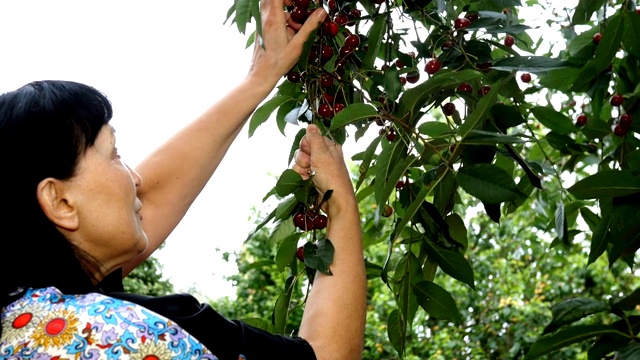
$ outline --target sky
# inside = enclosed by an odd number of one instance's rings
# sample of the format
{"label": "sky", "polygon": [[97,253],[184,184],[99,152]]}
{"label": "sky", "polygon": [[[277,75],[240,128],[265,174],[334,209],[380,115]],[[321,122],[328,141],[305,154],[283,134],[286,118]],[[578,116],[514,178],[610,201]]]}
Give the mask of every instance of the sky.
{"label": "sky", "polygon": [[[117,146],[124,161],[134,166],[178,129],[196,117],[243,79],[250,65],[251,49],[245,49],[246,36],[239,33],[235,25],[223,24],[232,0],[187,0],[183,1],[141,0],[80,1],[62,0],[50,1],[16,0],[0,2],[0,32],[2,40],[0,60],[0,92],[11,91],[31,81],[49,79],[78,81],[93,86],[106,94],[113,104],[114,114],[112,125],[117,129]],[[174,285],[177,291],[195,290],[204,297],[215,298],[234,294],[232,286],[221,278],[236,271],[235,262],[222,262],[222,253],[238,250],[254,225],[249,221],[252,206],[264,210],[261,199],[275,184],[275,179],[288,165],[288,156],[292,140],[280,134],[273,123],[266,123],[249,139],[247,126],[240,134],[215,174],[182,221],[155,255],[163,265],[165,275]],[[290,132],[297,132],[298,128],[290,127]]]}

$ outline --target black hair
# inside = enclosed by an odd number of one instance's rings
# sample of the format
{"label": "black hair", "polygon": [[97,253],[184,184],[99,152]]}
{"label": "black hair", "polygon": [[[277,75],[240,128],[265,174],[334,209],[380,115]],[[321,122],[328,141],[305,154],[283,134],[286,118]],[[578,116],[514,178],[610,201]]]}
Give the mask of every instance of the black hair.
{"label": "black hair", "polygon": [[74,177],[79,161],[89,147],[93,145],[102,127],[109,122],[112,116],[112,107],[107,97],[93,87],[71,81],[36,81],[10,92],[0,95],[0,188],[4,193],[1,199],[4,210],[0,220],[0,242],[4,254],[0,262],[0,309],[10,299],[9,294],[20,288],[34,288],[54,286],[64,292],[72,293],[95,282],[92,274],[99,265],[87,254],[72,246],[45,215],[37,201],[36,188],[42,180],[49,177],[64,180]]}

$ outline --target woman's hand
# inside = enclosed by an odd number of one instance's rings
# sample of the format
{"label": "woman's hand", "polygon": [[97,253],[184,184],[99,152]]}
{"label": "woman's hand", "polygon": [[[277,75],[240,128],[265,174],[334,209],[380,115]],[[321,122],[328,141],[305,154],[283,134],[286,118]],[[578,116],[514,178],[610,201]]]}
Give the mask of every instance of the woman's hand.
{"label": "woman's hand", "polygon": [[298,24],[291,20],[289,13],[283,10],[285,5],[289,7],[293,5],[291,0],[261,0],[262,34],[261,39],[256,32],[255,48],[251,67],[249,71],[249,77],[255,77],[274,85],[296,64],[302,52],[303,45],[310,35],[322,22],[327,14],[321,7],[314,11],[303,24]]}
{"label": "woman's hand", "polygon": [[[328,204],[348,200],[350,203],[355,200],[353,192],[353,186],[344,159],[342,148],[339,144],[322,135],[319,129],[316,125],[310,124],[307,128],[307,133],[301,140],[299,149],[296,152],[294,157],[295,163],[291,167],[305,179],[311,177],[314,184],[321,196],[328,190],[333,190],[332,200]],[[328,213],[331,209],[326,209]]]}

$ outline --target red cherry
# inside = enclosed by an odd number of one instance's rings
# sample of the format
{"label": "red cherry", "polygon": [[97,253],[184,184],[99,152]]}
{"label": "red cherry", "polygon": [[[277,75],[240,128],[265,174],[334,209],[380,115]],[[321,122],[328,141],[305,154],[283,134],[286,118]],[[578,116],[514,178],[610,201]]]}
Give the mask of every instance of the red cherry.
{"label": "red cherry", "polygon": [[333,107],[328,104],[320,104],[318,108],[318,114],[322,117],[328,118],[332,118],[334,114]]}
{"label": "red cherry", "polygon": [[335,37],[339,32],[339,25],[336,23],[332,21],[328,22],[323,23],[322,27],[322,31],[324,35],[331,37]]}
{"label": "red cherry", "polygon": [[301,262],[304,262],[304,248],[303,246],[299,246],[296,251],[296,255],[297,259]]}
{"label": "red cherry", "polygon": [[420,73],[417,71],[413,71],[406,74],[406,81],[413,84],[414,83],[418,82],[420,78]]}
{"label": "red cherry", "polygon": [[593,36],[592,40],[595,45],[598,45],[601,39],[601,33],[597,33]]}
{"label": "red cherry", "polygon": [[588,119],[586,115],[582,114],[580,115],[578,115],[576,119],[576,126],[582,127],[582,126],[586,125]]}
{"label": "red cherry", "polygon": [[407,78],[403,76],[400,76],[399,79],[402,86],[405,86],[407,82]]}
{"label": "red cherry", "polygon": [[330,11],[334,12],[338,10],[338,8],[337,4],[335,0],[329,0],[328,3],[328,7]]}
{"label": "red cherry", "polygon": [[310,231],[315,229],[314,218],[315,220],[315,212],[311,211],[308,211],[305,215],[305,229],[302,230]]}
{"label": "red cherry", "polygon": [[626,113],[619,116],[618,125],[623,127],[628,128],[632,123],[632,117],[630,114]]}
{"label": "red cherry", "polygon": [[334,20],[337,24],[341,26],[345,25],[349,22],[349,18],[347,14],[341,13],[335,16]]}
{"label": "red cherry", "polygon": [[623,96],[619,94],[616,94],[612,96],[610,100],[610,104],[613,106],[620,106],[623,104],[624,100]]}
{"label": "red cherry", "polygon": [[463,29],[467,27],[471,24],[471,21],[469,19],[465,18],[457,18],[454,22],[454,28],[457,29]]}
{"label": "red cherry", "polygon": [[327,45],[324,45],[322,49],[321,56],[321,57],[323,61],[327,61],[331,59],[333,56],[334,52],[332,47]]}
{"label": "red cherry", "polygon": [[390,142],[393,142],[395,140],[396,136],[396,134],[392,127],[387,133],[386,135],[386,139]]}
{"label": "red cherry", "polygon": [[478,96],[482,96],[481,97],[486,95],[490,92],[491,88],[490,85],[485,85],[480,89],[478,91]]}
{"label": "red cherry", "polygon": [[619,124],[617,126],[616,124],[613,131],[615,135],[621,137],[627,134],[628,130],[629,129]]}
{"label": "red cherry", "polygon": [[314,220],[314,225],[315,229],[317,229],[321,230],[327,227],[328,219],[326,215],[320,214],[321,215],[317,215]]}
{"label": "red cherry", "polygon": [[298,228],[304,230],[305,226],[305,214],[303,213],[296,213],[293,218],[294,225]]}
{"label": "red cherry", "polygon": [[450,41],[446,41],[441,45],[440,49],[444,52],[448,51],[453,47],[453,43]]}
{"label": "red cherry", "polygon": [[388,218],[389,217],[393,214],[393,209],[389,204],[385,205],[381,214],[383,216]]}
{"label": "red cherry", "polygon": [[300,82],[301,78],[301,77],[300,73],[294,70],[291,70],[286,74],[287,80],[291,82],[296,83]]}
{"label": "red cherry", "polygon": [[309,15],[308,9],[307,8],[295,7],[291,12],[290,14],[291,20],[299,24],[303,24],[305,22]]}
{"label": "red cherry", "polygon": [[360,43],[360,37],[356,34],[352,34],[348,36],[347,36],[345,40],[345,45],[350,46],[354,48],[358,46]]}
{"label": "red cherry", "polygon": [[334,103],[334,114],[336,114],[343,110],[346,106],[344,104],[340,103],[336,103],[335,105]]}
{"label": "red cherry", "polygon": [[323,88],[327,88],[332,86],[334,82],[334,77],[327,74],[323,74],[321,77],[321,85]]}
{"label": "red cherry", "polygon": [[474,91],[469,83],[462,83],[457,87],[457,91],[460,92],[464,92],[471,93]]}
{"label": "red cherry", "polygon": [[433,59],[429,61],[428,61],[425,67],[425,72],[426,72],[431,75],[437,72],[441,68],[441,64],[437,59]]}
{"label": "red cherry", "polygon": [[406,184],[403,180],[399,180],[396,184],[395,186],[397,190],[400,190],[404,188]]}
{"label": "red cherry", "polygon": [[453,103],[449,102],[443,105],[443,110],[444,114],[448,116],[452,116],[453,115],[455,110],[455,106]]}
{"label": "red cherry", "polygon": [[521,76],[521,81],[525,82],[523,83],[528,83],[530,82],[532,78],[530,73],[523,73]]}
{"label": "red cherry", "polygon": [[355,50],[355,48],[349,45],[345,45],[339,49],[339,56],[342,58],[344,58],[352,54]]}
{"label": "red cherry", "polygon": [[[349,16],[351,20],[359,19],[361,16],[361,12],[359,9],[355,9],[355,8],[349,11]],[[350,21],[350,25],[354,25],[355,23],[354,21]]]}
{"label": "red cherry", "polygon": [[335,96],[331,94],[327,93],[323,93],[323,97],[327,103],[332,104],[334,102],[335,98]]}
{"label": "red cherry", "polygon": [[404,65],[402,61],[400,60],[402,59],[397,59],[395,62],[396,67],[399,69],[404,67]]}
{"label": "red cherry", "polygon": [[515,40],[512,36],[508,35],[507,35],[504,40],[504,45],[508,47],[512,47],[514,45],[515,41]]}

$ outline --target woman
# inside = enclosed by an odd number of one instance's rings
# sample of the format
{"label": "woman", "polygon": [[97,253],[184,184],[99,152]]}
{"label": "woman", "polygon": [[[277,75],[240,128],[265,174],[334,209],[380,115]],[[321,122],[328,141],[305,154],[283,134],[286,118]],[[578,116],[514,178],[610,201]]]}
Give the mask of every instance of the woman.
{"label": "woman", "polygon": [[5,190],[5,214],[0,219],[6,252],[0,264],[0,305],[3,309],[0,359],[69,357],[94,358],[173,358],[268,359],[358,359],[362,349],[366,300],[365,277],[357,205],[341,148],[321,135],[317,127],[310,125],[295,158],[293,169],[306,179],[313,170],[313,182],[320,193],[333,189],[333,196],[325,205],[330,222],[326,231],[335,248],[332,276],[317,275],[305,307],[299,337],[274,336],[237,321],[230,321],[185,293],[156,298],[123,293],[121,279],[159,247],[176,226],[217,167],[249,115],[297,61],[305,40],[325,18],[324,10],[317,10],[303,25],[295,24],[282,9],[293,4],[288,0],[262,0],[261,7],[263,30],[260,46],[256,46],[251,68],[245,80],[216,104],[143,160],[135,170],[120,161],[115,144],[115,131],[109,124],[112,112],[108,99],[95,89],[82,84],[60,81],[37,81],[0,97],[0,187]]}

